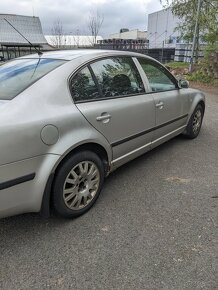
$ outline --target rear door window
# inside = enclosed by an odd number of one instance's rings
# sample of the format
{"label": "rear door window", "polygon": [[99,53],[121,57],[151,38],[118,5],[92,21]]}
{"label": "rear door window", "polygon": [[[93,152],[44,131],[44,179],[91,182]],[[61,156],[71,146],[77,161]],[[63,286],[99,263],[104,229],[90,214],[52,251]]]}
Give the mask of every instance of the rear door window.
{"label": "rear door window", "polygon": [[99,91],[95,82],[92,76],[88,67],[85,67],[76,74],[73,78],[70,83],[70,87],[71,93],[75,102],[80,102],[93,100],[101,98],[100,97]]}
{"label": "rear door window", "polygon": [[91,64],[91,68],[97,80],[101,94],[102,98],[110,98],[141,94],[145,92],[142,80],[136,67],[131,57],[112,57],[110,58],[104,59]]}

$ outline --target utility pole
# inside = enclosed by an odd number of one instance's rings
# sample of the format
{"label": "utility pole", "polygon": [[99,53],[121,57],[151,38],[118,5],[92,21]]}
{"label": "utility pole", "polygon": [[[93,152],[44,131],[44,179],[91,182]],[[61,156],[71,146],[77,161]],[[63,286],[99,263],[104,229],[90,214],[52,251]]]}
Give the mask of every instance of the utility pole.
{"label": "utility pole", "polygon": [[195,26],[193,38],[192,47],[190,62],[189,68],[189,72],[192,72],[193,64],[195,50],[197,37],[197,31],[199,23],[199,17],[200,13],[201,1],[203,0],[198,0],[197,12]]}
{"label": "utility pole", "polygon": [[161,57],[161,61],[163,64],[164,51],[164,42],[163,40],[162,45]]}

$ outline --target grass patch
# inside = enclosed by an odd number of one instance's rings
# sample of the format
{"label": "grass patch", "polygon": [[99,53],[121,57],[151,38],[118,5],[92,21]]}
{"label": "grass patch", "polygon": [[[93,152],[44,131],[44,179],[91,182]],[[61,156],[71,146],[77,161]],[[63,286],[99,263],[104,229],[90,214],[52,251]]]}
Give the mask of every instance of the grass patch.
{"label": "grass patch", "polygon": [[218,84],[218,79],[214,79],[214,78],[205,74],[201,71],[197,71],[190,74],[189,74],[186,76],[187,80],[191,81],[195,81],[200,82],[205,84],[209,84],[217,86]]}
{"label": "grass patch", "polygon": [[189,63],[185,62],[171,62],[167,63],[164,65],[172,69],[184,68],[188,68],[189,67]]}

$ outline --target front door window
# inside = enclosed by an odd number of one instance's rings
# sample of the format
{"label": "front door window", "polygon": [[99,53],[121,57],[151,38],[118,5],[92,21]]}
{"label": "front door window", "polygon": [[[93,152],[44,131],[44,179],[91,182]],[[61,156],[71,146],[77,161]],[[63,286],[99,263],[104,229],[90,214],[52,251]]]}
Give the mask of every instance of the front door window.
{"label": "front door window", "polygon": [[170,74],[164,67],[157,63],[156,62],[145,59],[139,58],[138,60],[142,67],[147,77],[150,86],[152,91],[155,92],[167,91],[177,89],[177,85],[174,79]]}

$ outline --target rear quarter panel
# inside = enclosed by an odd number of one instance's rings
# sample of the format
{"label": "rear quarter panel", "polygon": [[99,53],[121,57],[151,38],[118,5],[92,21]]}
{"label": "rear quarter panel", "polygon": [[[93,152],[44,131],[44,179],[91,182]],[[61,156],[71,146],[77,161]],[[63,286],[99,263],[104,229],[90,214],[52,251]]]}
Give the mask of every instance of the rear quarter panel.
{"label": "rear quarter panel", "polygon": [[[32,173],[36,174],[34,180],[6,189],[2,190],[0,196],[0,217],[21,213],[40,210],[43,195],[47,180],[51,172],[53,172],[65,155],[73,149],[82,144],[89,143],[96,143],[104,147],[108,155],[109,162],[112,160],[112,150],[106,138],[90,125],[79,111],[74,104],[68,89],[68,77],[73,70],[73,65],[69,62],[66,66],[61,67],[41,79],[12,100],[0,105],[0,183],[15,179],[24,175]],[[54,125],[58,130],[58,137],[54,145],[46,145],[41,138],[42,129],[47,125]]]}
{"label": "rear quarter panel", "polygon": [[[51,154],[64,155],[71,150],[81,144],[89,142],[95,142],[103,146],[107,151],[109,160],[113,159],[110,146],[104,136],[90,125],[79,111],[74,104],[68,88],[68,77],[81,61],[77,63],[73,62],[69,62],[45,76],[12,100],[1,106],[0,107],[0,134],[1,138],[0,145],[0,165],[9,163],[24,159],[46,154]],[[41,138],[41,132],[44,127],[51,124],[58,128],[59,136],[58,141],[54,144],[49,146],[44,143]]]}

